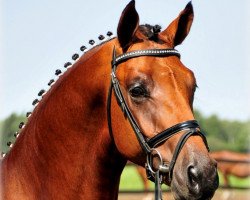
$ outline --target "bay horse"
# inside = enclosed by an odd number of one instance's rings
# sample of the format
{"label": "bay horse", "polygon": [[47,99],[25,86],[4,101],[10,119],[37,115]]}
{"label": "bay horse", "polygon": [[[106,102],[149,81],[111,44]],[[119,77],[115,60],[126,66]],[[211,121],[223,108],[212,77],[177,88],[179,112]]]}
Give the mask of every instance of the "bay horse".
{"label": "bay horse", "polygon": [[118,198],[118,192],[120,176],[127,160],[131,161],[141,166],[146,165],[148,177],[156,183],[156,198],[161,200],[160,187],[161,182],[170,185],[175,199],[205,200],[211,199],[218,186],[218,179],[216,163],[209,155],[205,137],[201,132],[192,112],[192,106],[196,82],[193,72],[182,64],[180,60],[180,54],[173,48],[182,43],[189,32],[193,19],[193,8],[190,2],[179,15],[165,30],[161,31],[159,26],[139,25],[139,17],[133,0],[126,7],[121,15],[117,30],[117,37],[108,40],[84,53],[79,59],[76,54],[72,58],[78,60],[72,65],[66,64],[67,70],[62,74],[60,70],[55,71],[60,77],[56,82],[50,81],[51,88],[47,92],[43,91],[38,92],[43,98],[32,103],[36,106],[25,125],[21,125],[21,130],[15,143],[1,161],[1,195],[3,200],[72,199],[81,199],[90,200],[105,199],[110,200]]}
{"label": "bay horse", "polygon": [[225,187],[230,187],[229,176],[230,175],[237,176],[235,177],[242,178],[246,178],[250,176],[250,153],[241,153],[229,151],[223,150],[225,151],[218,151],[212,152],[211,151],[210,156],[216,160],[218,164],[218,170],[221,172]]}

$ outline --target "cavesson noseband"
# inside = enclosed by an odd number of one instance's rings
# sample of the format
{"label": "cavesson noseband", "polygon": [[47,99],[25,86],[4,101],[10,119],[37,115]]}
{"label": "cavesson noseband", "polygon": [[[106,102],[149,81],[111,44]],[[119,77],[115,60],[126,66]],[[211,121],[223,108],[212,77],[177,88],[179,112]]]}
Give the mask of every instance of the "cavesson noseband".
{"label": "cavesson noseband", "polygon": [[[108,124],[110,133],[113,137],[111,121],[111,103],[112,89],[113,89],[118,102],[123,112],[128,119],[143,150],[147,156],[147,162],[145,166],[148,178],[150,180],[155,182],[155,199],[162,199],[161,190],[160,186],[162,182],[162,175],[168,173],[170,182],[172,180],[173,170],[178,156],[182,148],[189,137],[193,135],[197,135],[201,136],[208,150],[209,150],[205,136],[202,133],[196,120],[191,120],[180,123],[173,126],[163,131],[155,136],[151,138],[146,138],[138,124],[135,119],[126,102],[121,90],[119,82],[116,76],[116,72],[117,66],[121,63],[126,61],[129,59],[138,57],[143,56],[166,57],[171,56],[176,56],[180,58],[180,55],[178,51],[174,49],[150,49],[133,51],[129,52],[116,56],[116,52],[114,47],[113,52],[113,58],[111,63],[112,67],[111,78],[111,83],[107,103],[107,110]],[[159,151],[154,148],[159,145],[181,131],[185,131],[179,140],[174,151],[173,156],[169,165],[163,162],[162,156]],[[158,169],[154,170],[152,161],[153,157],[157,156],[160,160],[160,164]]]}

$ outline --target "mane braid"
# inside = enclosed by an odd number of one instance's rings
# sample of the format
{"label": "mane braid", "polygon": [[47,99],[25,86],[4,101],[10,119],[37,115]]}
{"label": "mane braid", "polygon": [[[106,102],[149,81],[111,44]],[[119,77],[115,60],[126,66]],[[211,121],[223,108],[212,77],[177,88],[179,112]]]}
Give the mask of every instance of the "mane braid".
{"label": "mane braid", "polygon": [[[57,77],[61,76],[68,70],[67,69],[74,65],[78,60],[81,56],[82,56],[87,52],[95,48],[96,47],[100,46],[105,43],[110,41],[110,40],[114,39],[113,34],[110,30],[106,34],[107,37],[106,40],[104,35],[99,35],[98,38],[100,42],[96,43],[93,39],[89,40],[89,49],[88,48],[88,47],[84,45],[80,47],[80,50],[82,54],[80,56],[80,53],[74,53],[72,56],[72,58],[73,62],[66,62],[64,65],[65,70],[56,69],[55,74]],[[49,88],[48,89],[47,91],[43,89],[38,92],[38,94],[39,98],[36,98],[32,103],[33,107],[34,105],[33,111],[35,108],[40,102],[45,95],[50,89],[53,84],[57,82],[55,81],[59,79],[58,78],[55,80],[56,79],[51,79],[48,83]],[[25,126],[25,123],[20,121],[19,126],[20,131],[16,131],[13,135],[17,139]],[[14,142],[9,141],[8,140],[7,145],[9,147],[9,151],[13,146]],[[0,159],[4,158],[8,151],[6,152],[1,152]],[[26,118],[29,119],[29,118],[32,114],[32,112],[27,112],[26,114]]]}

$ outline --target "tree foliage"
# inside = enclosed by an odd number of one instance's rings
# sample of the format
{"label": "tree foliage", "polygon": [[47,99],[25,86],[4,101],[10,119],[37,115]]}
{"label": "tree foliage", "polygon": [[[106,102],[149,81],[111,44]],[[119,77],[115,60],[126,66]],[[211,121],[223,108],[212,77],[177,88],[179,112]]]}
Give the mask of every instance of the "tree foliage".
{"label": "tree foliage", "polygon": [[199,111],[195,111],[195,115],[200,125],[202,130],[205,134],[207,137],[210,148],[212,151],[225,150],[230,150],[240,152],[246,152],[250,151],[250,121],[243,122],[241,121],[222,120],[216,115],[212,115],[208,117],[203,116]]}
{"label": "tree foliage", "polygon": [[8,149],[7,142],[13,142],[15,141],[15,137],[14,136],[15,132],[19,131],[19,126],[20,122],[24,122],[26,121],[26,117],[22,114],[20,114],[12,113],[11,115],[1,122],[1,126],[0,131],[1,129],[0,136],[0,150],[3,152],[7,152],[9,148]]}

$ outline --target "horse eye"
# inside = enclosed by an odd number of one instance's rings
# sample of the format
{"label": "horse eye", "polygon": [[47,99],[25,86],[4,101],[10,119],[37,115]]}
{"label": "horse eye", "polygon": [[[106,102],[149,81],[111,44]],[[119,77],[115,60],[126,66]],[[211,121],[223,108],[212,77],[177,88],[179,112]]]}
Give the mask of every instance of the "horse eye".
{"label": "horse eye", "polygon": [[131,88],[129,91],[131,96],[135,98],[144,97],[148,96],[147,90],[143,87],[139,86],[138,86]]}

